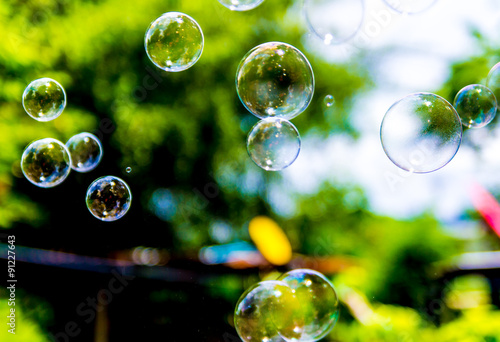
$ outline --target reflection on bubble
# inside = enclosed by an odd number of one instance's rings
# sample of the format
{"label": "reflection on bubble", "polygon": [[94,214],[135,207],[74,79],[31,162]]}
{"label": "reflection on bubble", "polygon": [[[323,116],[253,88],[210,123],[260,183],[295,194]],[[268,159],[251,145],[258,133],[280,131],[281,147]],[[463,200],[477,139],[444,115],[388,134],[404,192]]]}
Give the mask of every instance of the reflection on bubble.
{"label": "reflection on bubble", "polygon": [[331,107],[335,102],[335,98],[331,95],[327,95],[326,97],[325,95],[324,102],[327,107]]}
{"label": "reflection on bubble", "polygon": [[461,89],[457,94],[454,101],[454,106],[461,119],[463,125],[470,128],[480,128],[485,126],[493,120],[496,114],[497,108],[497,101],[492,91],[488,88],[479,84],[472,84],[474,85],[469,85]]}
{"label": "reflection on bubble", "polygon": [[202,31],[197,22],[191,17],[185,14],[177,12],[168,12],[152,22],[145,35],[145,47],[148,57],[157,67],[170,72],[178,72],[188,69],[196,63],[202,54],[204,43],[204,39]]}
{"label": "reflection on bubble", "polygon": [[260,167],[268,171],[278,171],[284,169],[289,166],[295,161],[299,154],[301,146],[301,139],[298,131],[294,125],[288,121],[278,118],[269,118],[260,121],[253,127],[247,138],[247,151],[254,162]]}
{"label": "reflection on bubble", "polygon": [[498,106],[498,101],[500,101],[500,63],[497,63],[490,71],[487,77],[486,85],[494,94],[497,100],[497,104]]}
{"label": "reflection on bubble", "polygon": [[425,173],[437,170],[449,163],[458,151],[462,136],[462,127],[460,118],[451,104],[441,97],[430,93],[416,93],[407,96],[392,105],[385,115],[381,125],[381,140],[385,153],[394,164],[404,170],[417,173]]}
{"label": "reflection on bubble", "polygon": [[53,187],[63,182],[69,174],[71,169],[71,158],[66,146],[56,139],[47,138],[32,142],[24,151],[21,160],[21,169],[25,177],[32,183],[37,186],[44,188]]}
{"label": "reflection on bubble", "polygon": [[22,100],[25,111],[29,115],[35,120],[43,122],[50,121],[58,117],[63,111],[66,105],[66,94],[62,86],[55,80],[48,78],[43,78],[32,81],[24,91]]}
{"label": "reflection on bubble", "polygon": [[238,95],[242,103],[251,113],[260,118],[273,117],[279,117],[289,120],[300,114],[308,107],[314,92],[314,78],[312,69],[306,57],[297,49],[289,44],[277,42],[269,42],[258,46],[247,53],[239,64],[236,76],[236,86]]}
{"label": "reflection on bubble", "polygon": [[72,167],[75,171],[82,172],[88,172],[96,168],[101,160],[102,156],[102,146],[98,138],[94,134],[84,132],[71,137],[66,144],[67,147],[71,155],[72,161]]}
{"label": "reflection on bubble", "polygon": [[122,179],[114,176],[105,176],[94,181],[88,188],[86,196],[86,203],[87,207],[93,216],[103,221],[109,222],[117,220],[124,216],[130,208],[132,197],[129,187]]}
{"label": "reflection on bubble", "polygon": [[326,44],[339,44],[347,41],[353,38],[360,29],[363,23],[365,10],[364,5],[364,0],[305,0],[304,7],[305,18],[310,31],[318,37]]}
{"label": "reflection on bubble", "polygon": [[230,9],[234,11],[245,11],[250,10],[260,5],[264,0],[218,0],[221,4]]}
{"label": "reflection on bubble", "polygon": [[387,6],[399,13],[404,14],[414,14],[423,12],[427,10],[436,4],[437,0],[384,0]]}
{"label": "reflection on bubble", "polygon": [[[299,324],[285,326],[280,326],[278,330],[281,336],[288,341],[315,341],[319,340],[328,334],[334,328],[339,316],[339,301],[335,289],[329,280],[323,275],[316,271],[308,269],[296,269],[282,275],[278,280],[287,284],[292,290],[300,306],[300,310],[294,310],[294,321]],[[296,316],[300,311],[300,317]]]}
{"label": "reflection on bubble", "polygon": [[284,342],[283,338],[278,333],[277,326],[288,326],[293,319],[294,308],[299,307],[292,290],[284,282],[276,281],[263,281],[252,286],[241,296],[235,308],[234,319],[235,327],[238,334],[243,341],[250,342],[258,341],[277,342]]}

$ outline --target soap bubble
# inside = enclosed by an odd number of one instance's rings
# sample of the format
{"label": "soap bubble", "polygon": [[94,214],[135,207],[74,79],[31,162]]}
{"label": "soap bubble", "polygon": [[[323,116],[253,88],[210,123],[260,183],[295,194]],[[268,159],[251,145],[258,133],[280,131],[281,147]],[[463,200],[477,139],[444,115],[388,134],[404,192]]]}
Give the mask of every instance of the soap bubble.
{"label": "soap bubble", "polygon": [[437,170],[449,163],[458,151],[462,137],[462,127],[460,118],[451,104],[441,97],[430,93],[416,93],[407,96],[392,105],[385,115],[381,125],[380,135],[383,148],[390,160],[397,166],[407,171],[418,173],[425,173]]}
{"label": "soap bubble", "polygon": [[191,17],[185,14],[177,12],[169,12],[164,14],[152,22],[145,35],[145,47],[148,57],[157,67],[170,72],[179,72],[187,69],[194,65],[198,60],[202,53],[204,45],[204,39],[202,31],[197,22]]}
{"label": "soap bubble", "polygon": [[109,222],[117,220],[124,216],[130,208],[132,197],[132,195],[128,186],[122,179],[114,176],[107,176],[96,179],[88,188],[86,196],[86,201],[87,207],[93,216],[103,221]]}
{"label": "soap bubble", "polygon": [[308,107],[314,92],[314,75],[308,60],[299,50],[289,44],[277,42],[268,42],[255,47],[246,54],[239,65],[236,76],[236,86],[238,95],[242,103],[251,113],[260,118],[273,117],[279,117],[289,120],[300,114]]}
{"label": "soap bubble", "polygon": [[82,172],[88,172],[96,168],[101,160],[102,156],[102,146],[98,138],[92,134],[84,132],[71,137],[66,144],[67,147],[71,155],[72,161],[72,167],[75,171]]}
{"label": "soap bubble", "polygon": [[324,102],[327,107],[331,107],[335,102],[335,98],[331,95],[327,95],[326,97],[325,95]]}
{"label": "soap bubble", "polygon": [[479,84],[472,84],[474,85],[469,85],[461,89],[457,94],[454,101],[454,106],[461,119],[463,125],[469,128],[480,128],[485,126],[493,120],[496,114],[497,108],[497,101],[492,91],[488,88]]}
{"label": "soap bubble", "polygon": [[31,82],[24,91],[22,100],[25,111],[29,115],[35,120],[43,122],[50,121],[58,117],[63,111],[66,105],[66,94],[62,86],[55,80],[48,78],[41,78]]}
{"label": "soap bubble", "polygon": [[131,173],[132,172],[132,168],[130,167],[128,167],[125,169],[126,173]]}
{"label": "soap bubble", "polygon": [[254,342],[254,341],[283,342],[284,340],[279,334],[278,330],[280,326],[284,326],[293,325],[293,316],[298,306],[297,300],[292,291],[284,282],[276,281],[263,281],[252,286],[241,296],[236,306],[234,316],[234,320],[236,331],[243,341]]}
{"label": "soap bubble", "polygon": [[294,322],[299,324],[286,326],[286,328],[280,326],[279,333],[286,341],[316,341],[322,338],[328,334],[336,324],[340,313],[338,297],[334,288],[330,281],[323,275],[319,272],[307,269],[296,269],[282,275],[278,280],[288,285],[292,290],[296,299],[300,306],[300,320],[297,316],[297,310],[294,310]]}
{"label": "soap bubble", "polygon": [[500,63],[497,63],[490,71],[487,77],[486,85],[494,94],[498,102],[500,98]]}
{"label": "soap bubble", "polygon": [[335,44],[339,44],[347,41],[353,38],[362,26],[365,12],[364,0],[306,0],[304,6],[304,13],[309,30],[323,41],[326,45]]}
{"label": "soap bubble", "polygon": [[264,0],[218,0],[221,4],[230,9],[234,11],[245,11],[250,10],[260,5]]}
{"label": "soap bubble", "polygon": [[63,182],[69,174],[71,169],[71,159],[69,151],[63,143],[55,139],[49,138],[45,138],[31,143],[24,151],[21,160],[21,168],[24,175],[30,182],[37,186],[44,188],[48,188],[53,187]]}
{"label": "soap bubble", "polygon": [[289,166],[295,161],[299,154],[301,146],[301,139],[298,131],[294,125],[286,120],[278,118],[269,118],[260,121],[253,127],[247,138],[247,151],[254,162],[260,167],[268,171],[278,171],[284,169]]}
{"label": "soap bubble", "polygon": [[404,14],[414,14],[423,12],[427,10],[435,4],[438,0],[384,0],[387,6],[399,13]]}

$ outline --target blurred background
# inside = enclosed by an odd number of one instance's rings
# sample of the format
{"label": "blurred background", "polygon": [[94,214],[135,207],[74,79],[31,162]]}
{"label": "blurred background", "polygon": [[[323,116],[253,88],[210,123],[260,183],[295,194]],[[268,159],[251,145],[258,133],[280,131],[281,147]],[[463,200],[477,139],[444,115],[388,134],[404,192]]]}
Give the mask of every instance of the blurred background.
{"label": "blurred background", "polygon": [[[111,341],[157,339],[168,341],[240,341],[233,326],[233,308],[244,290],[260,280],[275,279],[285,271],[305,266],[323,272],[335,285],[341,304],[341,319],[324,341],[500,341],[500,207],[496,200],[500,195],[500,130],[497,118],[484,130],[465,131],[462,146],[450,164],[433,174],[418,175],[402,172],[385,157],[379,138],[380,123],[387,109],[403,96],[417,91],[434,92],[452,102],[457,91],[471,83],[484,83],[489,70],[500,60],[500,3],[494,0],[443,0],[419,15],[402,15],[388,8],[382,0],[365,0],[364,23],[351,40],[339,45],[326,45],[307,31],[301,1],[269,0],[249,12],[232,12],[215,0],[152,0],[145,2],[126,0],[8,0],[0,2],[0,249],[7,281],[7,236],[16,235],[16,336],[9,334],[5,323],[0,330],[1,341]],[[311,62],[317,86],[310,107],[293,121],[302,136],[302,150],[297,161],[283,172],[267,172],[254,165],[246,152],[245,137],[258,119],[247,112],[237,97],[234,78],[239,61],[252,47],[268,41],[282,41],[298,47]],[[104,155],[98,168],[87,174],[72,172],[66,181],[53,189],[37,188],[23,177],[19,163],[24,148],[34,140],[49,137],[65,141],[79,132],[93,132],[103,143]],[[182,11],[197,20],[205,34],[203,57],[191,68],[179,73],[167,73],[154,67],[144,51],[144,34],[150,23],[166,11]],[[115,175],[127,181],[134,197],[128,215],[113,223],[100,222],[90,214],[83,201],[90,182],[105,175]],[[21,101],[24,89],[34,78],[50,77],[62,84],[67,93],[67,107],[58,119],[45,123],[35,121],[24,112]],[[247,229],[250,221],[260,215],[273,219],[287,237],[273,250],[261,246],[277,237],[269,233],[252,240]],[[7,288],[0,288],[0,317],[9,315]],[[276,262],[273,253],[291,247],[293,254]]]}

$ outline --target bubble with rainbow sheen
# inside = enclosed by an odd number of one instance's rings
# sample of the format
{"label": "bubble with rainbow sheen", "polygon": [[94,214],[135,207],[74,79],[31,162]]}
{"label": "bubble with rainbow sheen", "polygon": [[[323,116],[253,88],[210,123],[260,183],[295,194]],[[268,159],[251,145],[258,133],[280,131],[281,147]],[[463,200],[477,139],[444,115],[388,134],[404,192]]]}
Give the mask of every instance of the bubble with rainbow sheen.
{"label": "bubble with rainbow sheen", "polygon": [[415,93],[407,96],[394,103],[385,114],[380,129],[380,135],[382,146],[387,156],[395,165],[404,170],[415,173],[426,173],[436,171],[450,162],[456,154],[460,146],[462,138],[462,124],[459,116],[454,107],[442,97],[429,93]]}
{"label": "bubble with rainbow sheen", "polygon": [[33,141],[23,152],[21,160],[21,169],[25,177],[33,184],[39,187],[46,188],[50,188],[59,185],[66,179],[70,172],[71,168],[71,159],[69,151],[63,143],[55,139],[49,138]]}
{"label": "bubble with rainbow sheen", "polygon": [[495,118],[497,110],[497,101],[493,92],[488,88],[479,84],[472,84],[461,89],[457,94],[454,101],[454,106],[464,126],[470,128],[480,128],[486,126]]}
{"label": "bubble with rainbow sheen", "polygon": [[280,171],[290,166],[297,158],[300,152],[301,146],[301,139],[297,128],[290,122],[286,120],[278,118],[268,118],[258,122],[251,130],[247,138],[247,150],[251,158],[258,166],[267,171]]}
{"label": "bubble with rainbow sheen", "polygon": [[339,301],[333,284],[322,274],[316,271],[309,269],[295,269],[284,274],[277,279],[286,284],[291,288],[299,307],[293,310],[294,314],[293,319],[295,324],[290,324],[286,326],[280,326],[279,333],[286,341],[318,341],[327,335],[337,323],[340,312]]}
{"label": "bubble with rainbow sheen", "polygon": [[312,99],[314,91],[314,77],[312,68],[306,57],[296,48],[286,43],[278,42],[268,42],[251,49],[243,58],[238,67],[236,77],[236,87],[238,95],[242,103],[251,113],[260,118],[277,117],[289,120],[302,113],[308,106]]}
{"label": "bubble with rainbow sheen", "polygon": [[86,194],[86,205],[92,215],[98,219],[107,222],[115,221],[123,217],[127,213],[131,206],[132,196],[130,189],[126,182],[119,178],[114,176],[107,176],[96,179],[89,187]]}
{"label": "bubble with rainbow sheen", "polygon": [[56,81],[50,78],[41,78],[33,81],[25,88],[22,99],[23,106],[27,114],[37,121],[44,122],[53,120],[60,116],[66,105],[66,94],[64,88]]}
{"label": "bubble with rainbow sheen", "polygon": [[73,136],[68,141],[66,145],[71,155],[72,161],[72,168],[78,172],[88,172],[96,168],[100,162],[102,158],[103,151],[101,143],[97,137],[90,133],[83,132]]}
{"label": "bubble with rainbow sheen", "polygon": [[286,341],[280,336],[279,329],[285,329],[296,324],[296,309],[300,306],[291,288],[284,282],[272,280],[258,282],[252,286],[243,293],[236,305],[234,315],[234,323],[237,333],[244,342],[264,341],[271,342],[282,342]]}
{"label": "bubble with rainbow sheen", "polygon": [[204,43],[204,38],[202,30],[198,23],[191,17],[186,14],[178,12],[167,12],[152,22],[146,32],[145,37],[145,50],[150,60],[159,68],[169,72],[178,72],[183,71],[193,66],[199,59],[203,51]]}

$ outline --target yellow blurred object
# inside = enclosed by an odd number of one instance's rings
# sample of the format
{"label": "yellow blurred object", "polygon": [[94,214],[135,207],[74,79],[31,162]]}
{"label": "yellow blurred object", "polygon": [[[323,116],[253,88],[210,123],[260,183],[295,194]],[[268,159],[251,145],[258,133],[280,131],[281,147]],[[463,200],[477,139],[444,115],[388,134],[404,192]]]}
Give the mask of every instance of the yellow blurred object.
{"label": "yellow blurred object", "polygon": [[259,216],[252,219],[249,224],[249,233],[252,240],[266,260],[275,265],[283,265],[289,262],[292,256],[292,250],[291,245],[286,235],[276,222],[269,218],[264,216]]}

